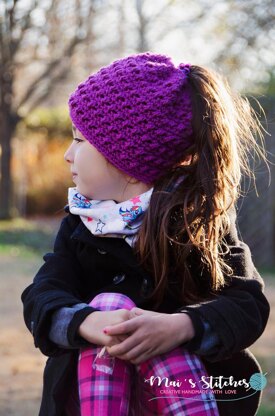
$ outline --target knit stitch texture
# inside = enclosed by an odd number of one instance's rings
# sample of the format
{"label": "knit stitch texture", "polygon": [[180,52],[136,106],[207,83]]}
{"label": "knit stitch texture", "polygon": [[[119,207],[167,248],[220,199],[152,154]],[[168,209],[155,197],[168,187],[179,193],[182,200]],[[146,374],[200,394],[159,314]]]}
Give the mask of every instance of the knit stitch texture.
{"label": "knit stitch texture", "polygon": [[180,64],[177,68],[168,56],[146,52],[117,60],[90,76],[76,88],[69,98],[69,109],[72,122],[88,141],[112,164],[120,170],[145,183],[151,184],[182,160],[183,152],[193,143],[191,122],[192,116],[190,85],[188,81],[190,64]]}

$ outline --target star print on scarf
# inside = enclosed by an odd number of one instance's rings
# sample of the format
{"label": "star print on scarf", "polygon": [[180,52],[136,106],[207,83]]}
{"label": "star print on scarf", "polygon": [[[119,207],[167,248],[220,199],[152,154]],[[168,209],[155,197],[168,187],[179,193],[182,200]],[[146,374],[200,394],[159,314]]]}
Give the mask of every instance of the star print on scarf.
{"label": "star print on scarf", "polygon": [[79,193],[76,188],[69,188],[68,193],[68,197],[69,209],[72,214],[79,215],[82,221],[92,234],[101,237],[117,237],[124,238],[127,243],[133,247],[134,239],[141,224],[145,213],[148,207],[153,189],[153,187],[147,191],[128,200],[118,203],[113,200],[97,200],[89,199]]}
{"label": "star print on scarf", "polygon": [[97,223],[97,226],[96,231],[100,231],[98,232],[102,233],[102,229],[105,225],[105,223],[103,223],[100,219]]}

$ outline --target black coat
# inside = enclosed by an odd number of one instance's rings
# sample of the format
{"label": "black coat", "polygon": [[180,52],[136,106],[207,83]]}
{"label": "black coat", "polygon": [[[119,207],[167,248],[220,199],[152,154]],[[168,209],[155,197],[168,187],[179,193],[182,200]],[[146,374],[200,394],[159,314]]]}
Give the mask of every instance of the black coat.
{"label": "black coat", "polygon": [[[94,309],[89,306],[76,312],[68,328],[68,338],[72,349],[61,348],[48,339],[52,313],[59,308],[89,301],[100,292],[118,292],[126,294],[141,308],[150,309],[146,296],[154,286],[151,277],[140,268],[130,246],[123,239],[93,236],[77,216],[69,214],[63,220],[55,242],[54,252],[44,255],[45,262],[36,275],[32,284],[24,290],[21,297],[24,307],[24,317],[26,325],[33,335],[35,344],[48,358],[44,372],[43,395],[39,416],[64,416],[64,405],[68,388],[76,374],[78,348],[88,343],[76,334],[80,324]],[[219,348],[210,355],[202,357],[209,374],[219,376],[234,376],[234,380],[249,379],[252,374],[261,371],[255,359],[246,348],[256,341],[265,328],[269,313],[269,305],[263,293],[263,282],[252,262],[250,250],[247,245],[238,239],[235,222],[236,218],[235,209],[230,209],[231,229],[226,238],[230,248],[230,254],[227,259],[234,272],[230,286],[226,287],[217,298],[199,304],[186,306],[181,304],[176,293],[168,292],[158,311],[168,313],[186,311],[192,319],[195,329],[195,337],[184,346],[190,351],[195,351],[200,344],[203,332],[202,317],[211,322],[220,340]],[[247,399],[229,402],[218,401],[221,416],[255,415],[259,400],[258,393]],[[203,278],[205,272],[196,254],[190,254],[189,267],[194,278]],[[237,391],[240,397],[251,394],[251,390],[247,393],[241,388]]]}

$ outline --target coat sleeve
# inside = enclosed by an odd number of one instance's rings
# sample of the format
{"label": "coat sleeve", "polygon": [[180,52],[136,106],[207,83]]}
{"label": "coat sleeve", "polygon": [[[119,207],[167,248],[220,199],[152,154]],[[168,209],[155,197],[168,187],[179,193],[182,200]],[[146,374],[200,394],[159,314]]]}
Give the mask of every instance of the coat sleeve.
{"label": "coat sleeve", "polygon": [[[72,216],[68,216],[63,219],[55,241],[53,253],[48,253],[43,257],[44,263],[35,276],[33,281],[22,293],[21,298],[23,305],[23,314],[26,325],[34,337],[34,343],[36,347],[40,349],[42,353],[48,356],[53,356],[63,354],[64,350],[49,338],[52,316],[55,311],[63,307],[69,307],[83,302],[79,294],[81,267],[76,258],[74,247],[75,242],[70,238],[75,226]],[[80,311],[82,319],[91,313],[96,310],[88,305]]]}
{"label": "coat sleeve", "polygon": [[205,359],[213,362],[228,358],[234,354],[252,345],[260,336],[264,330],[269,316],[270,306],[264,294],[264,283],[253,263],[249,247],[244,242],[239,240],[236,227],[236,213],[235,208],[231,212],[231,228],[226,238],[229,249],[229,253],[227,254],[226,261],[233,269],[233,276],[230,277],[230,283],[221,290],[213,299],[200,303],[187,306],[177,311],[188,313],[192,320],[195,330],[196,335],[192,340],[185,344],[186,349],[194,352],[199,350],[201,344],[203,333],[203,327],[202,322],[208,322],[217,338],[215,345],[203,354]]}

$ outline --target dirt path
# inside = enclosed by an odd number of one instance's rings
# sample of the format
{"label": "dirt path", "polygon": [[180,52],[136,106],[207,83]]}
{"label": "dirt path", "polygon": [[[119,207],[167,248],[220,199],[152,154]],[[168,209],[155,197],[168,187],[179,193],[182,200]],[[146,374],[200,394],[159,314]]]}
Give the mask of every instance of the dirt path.
{"label": "dirt path", "polygon": [[31,281],[34,272],[38,267],[41,260],[33,256],[26,258],[18,257],[16,251],[11,255],[1,255],[1,284],[0,307],[1,322],[0,339],[1,368],[0,373],[0,416],[37,416],[40,402],[42,378],[42,372],[46,359],[34,345],[33,340],[23,321],[22,312],[22,304],[20,298],[22,291]]}
{"label": "dirt path", "polygon": [[[0,353],[2,358],[1,362],[0,379],[0,416],[37,416],[41,397],[42,373],[46,359],[34,346],[32,337],[24,325],[22,314],[22,305],[20,297],[23,290],[32,280],[34,274],[42,262],[41,258],[26,253],[25,256],[14,250],[0,255],[1,281],[0,306],[1,325],[0,336]],[[264,392],[264,401],[272,402],[271,396],[275,397],[275,357],[274,350],[275,328],[275,313],[273,313],[264,334],[254,345],[251,349],[259,359],[263,367],[263,371],[268,373],[268,386]],[[273,311],[275,310],[275,280],[267,279],[266,293],[273,306]]]}

